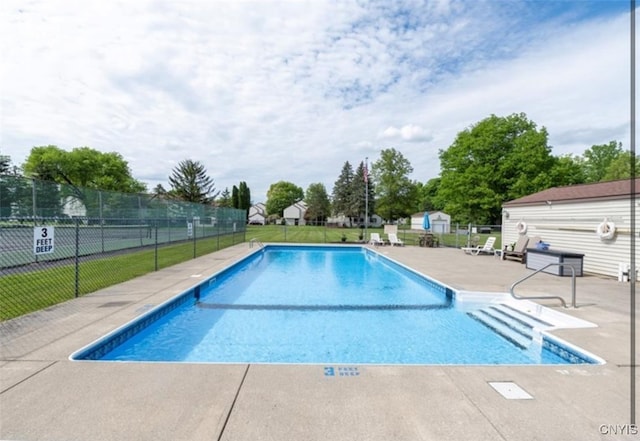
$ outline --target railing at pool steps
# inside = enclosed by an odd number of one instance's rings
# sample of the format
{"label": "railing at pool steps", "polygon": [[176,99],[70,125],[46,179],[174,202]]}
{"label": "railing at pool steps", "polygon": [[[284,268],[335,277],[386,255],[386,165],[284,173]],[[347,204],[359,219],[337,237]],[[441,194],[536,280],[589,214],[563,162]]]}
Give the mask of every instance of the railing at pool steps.
{"label": "railing at pool steps", "polygon": [[559,296],[548,295],[540,296],[526,296],[516,295],[514,291],[515,287],[519,284],[552,266],[558,266],[562,267],[566,266],[571,269],[572,276],[571,283],[571,307],[576,309],[576,280],[575,269],[572,263],[568,262],[552,262],[513,283],[510,288],[510,293],[513,298],[518,299],[524,299],[528,300],[533,299],[555,299],[559,300],[564,308],[567,308],[567,304],[563,298]]}
{"label": "railing at pool steps", "polygon": [[249,244],[250,248],[253,248],[254,245],[258,246],[261,248],[265,247],[264,246],[262,242],[256,238],[252,238],[251,240],[250,238]]}

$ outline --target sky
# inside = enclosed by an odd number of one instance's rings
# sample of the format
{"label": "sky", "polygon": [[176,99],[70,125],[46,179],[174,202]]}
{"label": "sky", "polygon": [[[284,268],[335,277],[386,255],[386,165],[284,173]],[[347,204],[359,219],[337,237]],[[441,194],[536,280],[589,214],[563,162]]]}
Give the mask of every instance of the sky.
{"label": "sky", "polygon": [[34,146],[55,145],[66,150],[87,146],[103,152],[117,152],[126,160],[134,177],[152,189],[160,183],[168,190],[168,177],[180,161],[188,159],[202,163],[220,191],[246,181],[254,203],[265,202],[269,186],[279,181],[289,181],[306,190],[311,183],[323,183],[330,194],[345,162],[376,162],[382,149],[395,148],[414,167],[410,179],[424,183],[440,174],[438,152],[452,146],[457,134],[492,115],[505,116],[520,112],[548,131],[552,155],[582,154],[586,148],[615,140],[630,148],[630,11],[629,1],[509,0],[346,1],[146,0],[3,0],[0,5],[0,155],[9,155],[14,165],[22,165]]}

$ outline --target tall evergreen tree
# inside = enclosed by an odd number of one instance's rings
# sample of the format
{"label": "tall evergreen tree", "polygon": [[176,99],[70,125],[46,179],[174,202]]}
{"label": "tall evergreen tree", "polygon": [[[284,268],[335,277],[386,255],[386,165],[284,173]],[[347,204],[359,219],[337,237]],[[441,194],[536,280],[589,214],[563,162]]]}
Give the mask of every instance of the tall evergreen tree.
{"label": "tall evergreen tree", "polygon": [[240,201],[239,196],[239,190],[238,188],[235,184],[232,188],[231,198],[232,200],[232,204],[233,208],[239,208]]}
{"label": "tall evergreen tree", "polygon": [[185,160],[179,163],[177,167],[173,169],[171,176],[169,178],[169,182],[171,186],[171,194],[181,200],[191,202],[206,204],[212,203],[220,192],[216,192],[213,179],[208,176],[205,168],[199,161]]}
{"label": "tall evergreen tree", "polygon": [[342,215],[348,218],[351,226],[352,222],[352,219],[359,214],[354,203],[353,192],[354,171],[350,163],[346,161],[341,171],[340,175],[334,184],[332,195],[332,203],[334,215]]}
{"label": "tall evergreen tree", "polygon": [[353,210],[359,218],[361,216],[365,217],[365,210],[369,217],[375,212],[375,184],[371,178],[369,171],[364,162],[361,162],[356,170],[351,186],[351,197]]}

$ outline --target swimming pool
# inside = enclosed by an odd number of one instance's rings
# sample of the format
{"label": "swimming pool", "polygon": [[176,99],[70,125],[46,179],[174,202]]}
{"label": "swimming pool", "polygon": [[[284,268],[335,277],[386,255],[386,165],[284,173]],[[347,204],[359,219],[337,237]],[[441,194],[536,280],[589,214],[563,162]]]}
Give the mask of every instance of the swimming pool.
{"label": "swimming pool", "polygon": [[535,326],[527,326],[523,317],[511,325],[511,332],[503,331],[505,319],[488,321],[483,314],[506,314],[503,310],[494,312],[495,305],[480,305],[471,313],[458,307],[454,290],[364,247],[292,246],[276,246],[268,245],[118,330],[71,356],[76,360],[246,363],[433,364],[545,364],[598,363],[597,358],[559,340],[535,331]]}

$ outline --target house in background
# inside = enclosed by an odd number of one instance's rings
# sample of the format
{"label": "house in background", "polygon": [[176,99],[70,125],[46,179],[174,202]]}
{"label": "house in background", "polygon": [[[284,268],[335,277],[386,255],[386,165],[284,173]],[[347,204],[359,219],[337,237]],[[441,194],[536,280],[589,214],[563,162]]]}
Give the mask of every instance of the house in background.
{"label": "house in background", "polygon": [[307,205],[304,201],[300,201],[295,203],[284,209],[283,215],[286,225],[305,225],[305,214],[307,209]]}
{"label": "house in background", "polygon": [[[451,217],[446,213],[439,211],[430,211],[429,214],[430,225],[431,225],[430,231],[435,234],[446,234],[450,232]],[[423,230],[423,224],[424,212],[420,212],[412,215],[411,218],[411,230]]]}
{"label": "house in background", "polygon": [[267,217],[265,204],[261,203],[253,204],[249,209],[248,214],[248,223],[256,225],[265,225]]}
{"label": "house in background", "polygon": [[[515,243],[522,233],[530,237],[537,236],[550,245],[550,249],[584,254],[583,271],[594,274],[617,277],[621,266],[630,265],[631,255],[631,197],[632,183],[636,195],[640,190],[640,177],[633,180],[622,180],[552,188],[505,203],[502,212],[502,244]],[[614,235],[604,234],[602,227],[605,223],[613,227]],[[637,217],[635,223],[635,232],[639,227]]]}
{"label": "house in background", "polygon": [[[365,217],[363,213],[359,219],[354,218],[350,221],[348,217],[343,215],[334,216],[327,219],[327,224],[333,225],[341,227],[351,227],[349,226],[358,227],[364,224]],[[383,223],[383,219],[379,216],[375,214],[369,214],[369,221],[367,225],[369,227],[377,228],[381,227]]]}

